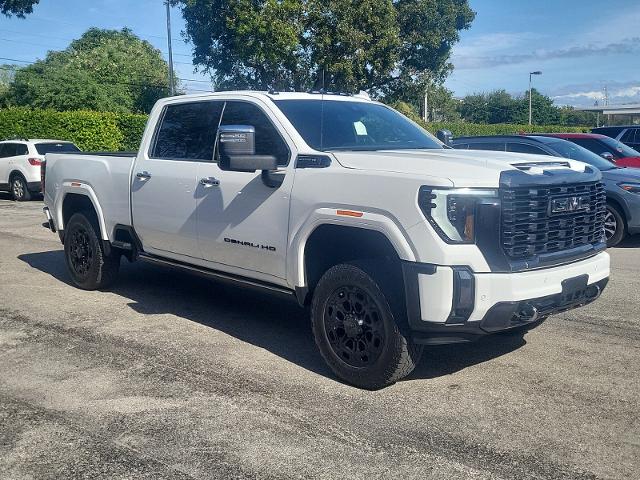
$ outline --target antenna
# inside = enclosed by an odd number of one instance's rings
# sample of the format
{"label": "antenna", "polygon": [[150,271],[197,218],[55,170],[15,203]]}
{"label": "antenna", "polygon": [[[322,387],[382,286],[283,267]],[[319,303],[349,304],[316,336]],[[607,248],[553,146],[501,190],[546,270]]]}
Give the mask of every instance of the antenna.
{"label": "antenna", "polygon": [[323,151],[323,146],[324,124],[324,105],[325,83],[325,70],[323,67],[322,73],[322,77],[321,100],[321,107],[320,130],[320,150]]}

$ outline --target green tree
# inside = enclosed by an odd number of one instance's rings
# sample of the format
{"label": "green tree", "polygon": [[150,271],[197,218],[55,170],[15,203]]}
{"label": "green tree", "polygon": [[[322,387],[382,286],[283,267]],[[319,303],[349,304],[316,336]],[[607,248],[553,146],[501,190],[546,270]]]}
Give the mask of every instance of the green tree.
{"label": "green tree", "polygon": [[19,17],[23,17],[27,14],[32,13],[34,5],[38,4],[40,0],[0,0],[0,10],[4,15],[8,16],[15,15]]}
{"label": "green tree", "polygon": [[48,53],[45,59],[17,71],[6,95],[6,102],[13,105],[55,109],[60,111],[82,109],[119,112],[149,112],[153,105],[158,99],[168,95],[168,68],[159,51],[147,42],[138,38],[127,29],[119,31],[92,28],[79,39],[74,41],[64,51]]}
{"label": "green tree", "polygon": [[[515,97],[504,90],[497,90],[492,92],[467,95],[461,101],[458,109],[462,118],[466,121],[474,123],[482,123],[495,124],[500,123],[527,124],[529,112],[529,97],[527,92]],[[551,125],[560,124],[564,119],[560,108],[556,106],[551,98],[542,94],[536,90],[532,88],[532,120],[534,124],[543,125]],[[570,125],[586,125],[578,123],[566,123]]]}
{"label": "green tree", "polygon": [[458,40],[459,30],[468,28],[475,15],[465,0],[171,0],[173,5],[179,5],[186,22],[186,35],[194,44],[194,63],[211,74],[218,88],[273,88],[302,90],[324,86],[329,90],[355,91],[365,89],[392,101],[407,100],[416,106],[428,85],[440,82],[450,70],[449,58],[452,45]]}

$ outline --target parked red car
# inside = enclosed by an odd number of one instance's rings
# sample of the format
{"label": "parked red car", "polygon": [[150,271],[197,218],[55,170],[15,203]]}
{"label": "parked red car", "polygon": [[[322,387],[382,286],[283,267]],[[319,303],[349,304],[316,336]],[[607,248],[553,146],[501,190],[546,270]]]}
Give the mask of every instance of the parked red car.
{"label": "parked red car", "polygon": [[541,134],[545,136],[561,138],[570,141],[587,149],[614,163],[620,167],[629,167],[640,168],[640,152],[637,151],[621,142],[605,135],[590,133],[552,133],[550,134]]}

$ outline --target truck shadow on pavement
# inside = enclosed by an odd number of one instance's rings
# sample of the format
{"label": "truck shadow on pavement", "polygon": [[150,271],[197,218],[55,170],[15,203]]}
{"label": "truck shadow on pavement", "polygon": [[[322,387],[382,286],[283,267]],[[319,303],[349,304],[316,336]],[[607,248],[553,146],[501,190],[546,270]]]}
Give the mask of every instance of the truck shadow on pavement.
{"label": "truck shadow on pavement", "polygon": [[[170,314],[182,319],[204,325],[266,350],[286,360],[315,373],[336,380],[331,371],[325,365],[314,344],[308,314],[293,301],[284,301],[279,297],[237,286],[204,278],[174,269],[165,268],[141,262],[132,265],[123,260],[120,276],[117,282],[109,291],[131,301],[128,305],[136,312],[142,314]],[[427,347],[420,363],[416,369],[406,380],[430,379],[454,373],[471,366],[482,363],[512,352],[527,343],[521,335],[497,335],[469,344]],[[71,285],[61,250],[19,255],[19,259],[33,268],[48,274],[60,281]]]}

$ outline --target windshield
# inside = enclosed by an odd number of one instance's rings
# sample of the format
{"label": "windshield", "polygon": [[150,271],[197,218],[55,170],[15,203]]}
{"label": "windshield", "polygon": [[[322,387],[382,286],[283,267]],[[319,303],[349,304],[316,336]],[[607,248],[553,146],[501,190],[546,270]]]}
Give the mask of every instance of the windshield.
{"label": "windshield", "polygon": [[598,139],[612,149],[612,154],[618,154],[622,157],[639,157],[640,153],[634,149],[615,139],[609,137]]}
{"label": "windshield", "polygon": [[78,152],[81,150],[72,143],[64,142],[59,142],[57,143],[39,143],[35,144],[35,148],[39,155],[44,155],[50,153],[59,153],[74,152]]}
{"label": "windshield", "polygon": [[421,149],[441,149],[446,147],[427,132],[397,112],[381,104],[351,101],[325,100],[275,100],[276,104],[293,125],[309,146],[320,151],[339,150],[373,151],[380,150]]}
{"label": "windshield", "polygon": [[552,140],[550,141],[545,141],[546,144],[562,156],[562,157],[577,160],[591,165],[602,171],[610,170],[617,168],[614,164],[581,146],[565,140]]}

